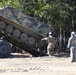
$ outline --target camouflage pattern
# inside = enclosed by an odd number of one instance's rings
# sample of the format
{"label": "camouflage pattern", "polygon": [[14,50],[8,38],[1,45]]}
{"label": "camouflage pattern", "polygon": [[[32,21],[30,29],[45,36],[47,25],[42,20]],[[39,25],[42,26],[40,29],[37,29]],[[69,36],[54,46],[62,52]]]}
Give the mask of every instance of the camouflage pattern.
{"label": "camouflage pattern", "polygon": [[55,51],[54,49],[55,49],[56,44],[56,40],[53,36],[52,38],[48,37],[47,40],[48,42],[47,51],[49,55],[53,55]]}
{"label": "camouflage pattern", "polygon": [[0,15],[10,20],[12,20],[12,21],[17,23],[32,30],[40,34],[45,37],[47,37],[45,36],[49,33],[48,32],[52,31],[52,27],[43,23],[40,22],[34,18],[31,17],[27,15],[22,13],[22,12],[11,7],[4,7],[0,9]]}
{"label": "camouflage pattern", "polygon": [[54,37],[51,35],[47,36],[49,37],[42,38],[39,45],[41,46],[39,46],[41,50],[42,51],[46,52],[49,56],[54,54],[55,52],[56,42],[57,42],[55,38],[56,37]]}

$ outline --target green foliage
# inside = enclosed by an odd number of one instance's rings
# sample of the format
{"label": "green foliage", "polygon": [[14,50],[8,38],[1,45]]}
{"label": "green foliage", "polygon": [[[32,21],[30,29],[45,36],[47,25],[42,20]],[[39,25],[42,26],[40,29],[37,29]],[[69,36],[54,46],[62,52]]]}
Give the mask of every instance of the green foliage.
{"label": "green foliage", "polygon": [[20,6],[20,2],[19,4],[18,0],[4,0],[0,1],[0,7],[9,6],[16,8],[19,8]]}
{"label": "green foliage", "polygon": [[66,29],[70,26],[71,26],[71,30],[74,30],[74,27],[76,23],[76,1],[74,0],[1,0],[0,3],[0,7],[7,6],[11,6],[18,9],[27,14],[33,17],[34,17],[42,22],[47,23],[45,24],[52,25],[54,28],[56,33],[60,33],[59,32],[60,25],[64,30]]}

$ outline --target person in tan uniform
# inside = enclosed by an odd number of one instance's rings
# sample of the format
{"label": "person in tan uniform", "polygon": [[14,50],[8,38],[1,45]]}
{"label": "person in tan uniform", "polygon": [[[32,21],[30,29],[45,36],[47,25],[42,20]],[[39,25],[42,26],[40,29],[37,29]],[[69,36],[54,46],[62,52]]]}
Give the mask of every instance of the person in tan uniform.
{"label": "person in tan uniform", "polygon": [[49,36],[45,38],[44,38],[41,40],[46,40],[47,45],[48,43],[47,48],[47,53],[49,56],[54,54],[54,50],[56,45],[56,41],[54,36],[53,38],[52,32],[49,32]]}

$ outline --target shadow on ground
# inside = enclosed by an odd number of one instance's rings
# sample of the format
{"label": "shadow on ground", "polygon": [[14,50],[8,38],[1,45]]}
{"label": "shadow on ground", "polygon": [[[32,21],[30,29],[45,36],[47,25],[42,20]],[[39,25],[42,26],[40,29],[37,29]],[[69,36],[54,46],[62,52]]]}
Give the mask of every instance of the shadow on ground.
{"label": "shadow on ground", "polygon": [[11,58],[22,58],[31,57],[31,55],[29,54],[24,54],[16,53],[12,53],[10,57]]}
{"label": "shadow on ground", "polygon": [[[27,53],[23,54],[18,53],[14,53],[12,54],[11,54],[10,58],[28,58],[32,57],[32,55]],[[65,58],[70,57],[69,53],[62,53],[58,54],[54,54],[53,56],[58,57],[61,57],[59,58],[64,57]],[[44,57],[45,57],[45,56],[44,55]]]}
{"label": "shadow on ground", "polygon": [[70,57],[69,53],[62,53],[58,54],[53,55],[56,57]]}

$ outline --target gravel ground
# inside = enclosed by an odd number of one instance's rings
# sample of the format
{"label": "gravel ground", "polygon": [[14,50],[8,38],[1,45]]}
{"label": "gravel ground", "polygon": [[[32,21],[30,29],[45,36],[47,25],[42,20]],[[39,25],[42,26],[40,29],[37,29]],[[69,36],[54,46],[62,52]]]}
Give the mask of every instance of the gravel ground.
{"label": "gravel ground", "polygon": [[49,56],[45,57],[47,56],[41,57],[32,57],[32,56],[28,54],[24,54],[14,53],[8,58],[4,58],[0,59],[0,75],[14,75],[12,74],[17,75],[48,75],[46,74],[51,75],[76,75],[76,62],[71,63],[70,60],[69,54],[64,54],[56,55],[48,57]]}

